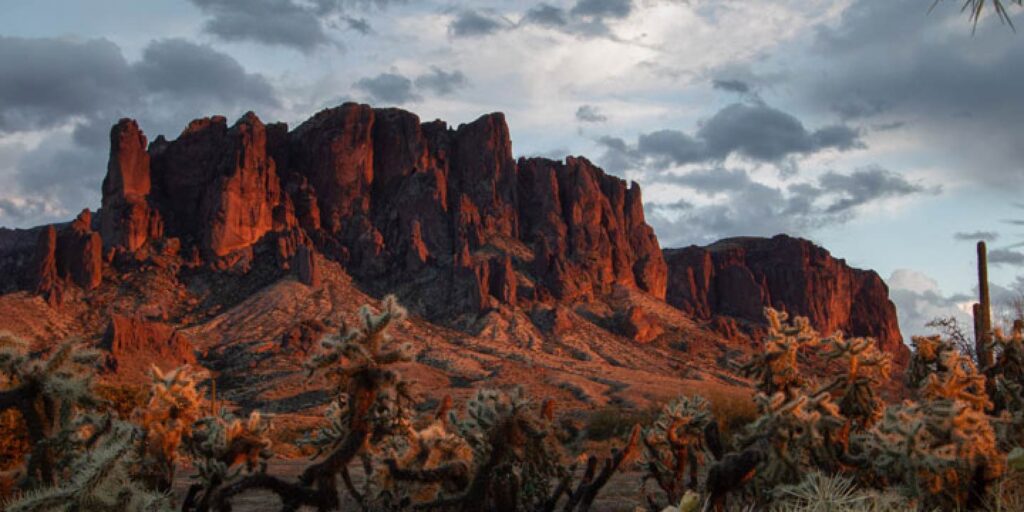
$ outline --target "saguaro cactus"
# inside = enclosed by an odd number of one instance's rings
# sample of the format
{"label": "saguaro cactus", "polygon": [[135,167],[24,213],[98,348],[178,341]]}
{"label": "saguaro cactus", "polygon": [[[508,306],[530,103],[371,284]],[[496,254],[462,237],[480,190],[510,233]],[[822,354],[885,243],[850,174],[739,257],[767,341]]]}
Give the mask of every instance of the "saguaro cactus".
{"label": "saguaro cactus", "polygon": [[979,291],[979,303],[974,306],[975,322],[975,348],[979,367],[984,370],[993,364],[992,352],[989,346],[991,335],[991,308],[989,292],[987,265],[987,253],[985,241],[978,241],[977,248]]}

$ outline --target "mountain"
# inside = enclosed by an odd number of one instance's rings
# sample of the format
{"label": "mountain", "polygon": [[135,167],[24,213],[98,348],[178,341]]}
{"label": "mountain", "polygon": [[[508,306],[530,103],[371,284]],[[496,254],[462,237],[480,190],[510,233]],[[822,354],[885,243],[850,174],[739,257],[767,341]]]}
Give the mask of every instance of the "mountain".
{"label": "mountain", "polygon": [[0,230],[0,326],[44,344],[69,335],[79,336],[111,350],[110,371],[138,377],[145,360],[168,366],[196,361],[214,373],[223,398],[253,407],[292,413],[321,404],[325,394],[307,386],[300,366],[320,337],[353,318],[359,305],[392,293],[415,314],[398,335],[420,349],[408,370],[429,388],[428,394],[466,394],[472,383],[517,383],[577,405],[640,404],[669,397],[698,382],[730,393],[749,394],[734,374],[736,356],[754,350],[763,306],[770,305],[809,315],[817,328],[878,337],[901,360],[905,352],[885,286],[874,273],[852,269],[809,242],[788,238],[727,240],[709,247],[663,251],[645,218],[639,186],[609,175],[583,157],[514,159],[504,115],[495,113],[454,128],[441,121],[423,122],[412,113],[349,103],[322,111],[292,130],[282,123],[265,124],[252,112],[230,125],[220,116],[195,120],[173,141],[161,136],[149,143],[134,120],[123,119],[112,128],[110,157],[98,215],[85,211],[70,223],[23,230]]}
{"label": "mountain", "polygon": [[907,363],[910,351],[903,343],[896,318],[896,309],[889,297],[887,286],[875,272],[851,268],[841,259],[836,259],[826,250],[808,241],[783,235],[771,238],[740,237],[722,240],[705,247],[692,246],[664,251],[669,270],[667,302],[698,319],[708,320],[723,316],[755,324],[762,324],[764,307],[770,307],[808,318],[814,328],[823,334],[843,331],[846,335],[875,337],[882,349],[893,354],[897,363]]}

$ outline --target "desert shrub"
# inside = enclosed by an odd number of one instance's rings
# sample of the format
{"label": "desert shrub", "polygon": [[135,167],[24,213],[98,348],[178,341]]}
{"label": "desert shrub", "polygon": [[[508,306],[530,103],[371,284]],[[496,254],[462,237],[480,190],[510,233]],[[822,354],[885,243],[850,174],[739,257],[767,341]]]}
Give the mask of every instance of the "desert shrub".
{"label": "desert shrub", "polygon": [[130,420],[135,410],[145,405],[147,401],[149,392],[147,388],[143,386],[130,384],[118,385],[106,383],[95,383],[93,390],[99,400],[104,403],[105,409],[123,420]]}
{"label": "desert shrub", "polygon": [[596,441],[605,441],[618,438],[623,438],[629,434],[636,424],[646,425],[653,422],[658,415],[660,409],[654,407],[642,409],[629,408],[620,406],[609,406],[591,412],[587,417],[585,427],[586,439]]}

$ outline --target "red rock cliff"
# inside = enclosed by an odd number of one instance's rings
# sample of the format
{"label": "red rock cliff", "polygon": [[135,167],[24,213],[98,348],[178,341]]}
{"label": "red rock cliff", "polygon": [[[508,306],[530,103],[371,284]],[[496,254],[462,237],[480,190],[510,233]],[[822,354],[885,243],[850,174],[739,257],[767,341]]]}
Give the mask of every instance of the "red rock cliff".
{"label": "red rock cliff", "polygon": [[875,272],[851,268],[843,260],[832,257],[828,251],[806,240],[780,235],[771,238],[735,238],[723,240],[706,247],[694,246],[664,251],[669,270],[667,302],[698,318],[707,319],[721,315],[734,317],[755,323],[763,323],[763,307],[770,306],[797,315],[808,317],[815,329],[826,335],[841,329],[846,335],[875,337],[883,350],[895,354],[897,361],[904,362],[909,355],[899,330],[895,307],[889,299],[887,286]]}

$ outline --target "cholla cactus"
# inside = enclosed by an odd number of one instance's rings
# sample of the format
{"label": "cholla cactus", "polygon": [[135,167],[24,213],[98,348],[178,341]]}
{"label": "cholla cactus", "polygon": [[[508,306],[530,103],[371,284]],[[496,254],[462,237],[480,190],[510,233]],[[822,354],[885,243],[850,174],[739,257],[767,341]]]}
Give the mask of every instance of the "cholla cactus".
{"label": "cholla cactus", "polygon": [[917,389],[930,375],[944,371],[943,355],[949,352],[958,352],[954,344],[937,336],[915,336],[911,338],[914,349],[906,373],[906,381],[909,388]]}
{"label": "cholla cactus", "polygon": [[860,429],[869,427],[881,417],[884,407],[884,403],[877,393],[877,389],[890,378],[892,363],[891,355],[881,352],[873,338],[855,338],[846,340],[840,332],[824,341],[829,350],[826,354],[827,360],[841,360],[845,365],[845,373],[841,373],[826,387],[838,401],[839,408],[842,415],[854,423],[850,426]]}
{"label": "cholla cactus", "polygon": [[417,503],[441,503],[456,497],[469,486],[474,456],[474,451],[463,437],[450,431],[445,417],[450,407],[450,400],[446,400],[441,406],[433,421],[425,427],[418,430],[409,425],[404,436],[393,436],[380,449],[376,465],[383,466],[386,470],[376,472],[372,483],[372,499],[366,500],[373,510],[399,509]]}
{"label": "cholla cactus", "polygon": [[271,449],[272,443],[269,438],[269,422],[263,421],[259,412],[255,411],[244,421],[225,410],[220,410],[213,416],[206,416],[195,422],[184,440],[184,448],[194,462],[197,472],[194,478],[199,481],[195,492],[200,492],[196,499],[201,503],[209,499],[219,487],[235,480],[244,473],[262,472],[266,471],[266,460],[273,456]]}
{"label": "cholla cactus", "polygon": [[185,509],[200,511],[228,507],[231,497],[254,488],[270,489],[277,494],[288,510],[308,505],[321,510],[338,509],[341,503],[337,488],[337,477],[341,476],[349,492],[362,508],[367,508],[369,487],[361,494],[353,487],[347,465],[357,457],[361,457],[368,470],[368,477],[372,477],[372,452],[391,437],[405,434],[410,414],[408,405],[411,400],[407,383],[390,366],[395,363],[412,360],[412,345],[405,343],[396,346],[387,329],[406,317],[406,312],[392,295],[384,298],[382,312],[375,314],[365,305],[359,312],[360,324],[354,327],[342,326],[338,335],[322,341],[324,352],[312,358],[306,365],[310,375],[322,373],[331,380],[338,397],[327,411],[328,424],[305,441],[317,447],[319,462],[309,467],[301,474],[297,483],[288,482],[260,472],[249,475],[200,499],[194,494],[186,499]]}
{"label": "cholla cactus", "polygon": [[987,485],[999,477],[1005,469],[1004,456],[997,446],[995,432],[987,416],[971,403],[953,399],[936,399],[921,403],[907,402],[902,405],[889,407],[880,423],[869,431],[855,436],[853,443],[858,449],[858,457],[873,471],[889,483],[903,483],[910,494],[930,510],[936,508],[947,510],[976,507],[984,495]]}
{"label": "cholla cactus", "polygon": [[508,392],[492,389],[480,389],[467,404],[467,416],[460,419],[453,410],[449,420],[453,427],[468,443],[473,450],[477,476],[467,498],[481,509],[498,509],[513,505],[517,510],[534,510],[544,503],[552,492],[552,479],[558,479],[566,475],[565,469],[561,464],[558,442],[553,434],[552,415],[544,410],[537,411],[535,405],[526,397],[521,388],[516,387]]}
{"label": "cholla cactus", "polygon": [[11,512],[53,512],[70,510],[97,511],[122,510],[126,512],[169,512],[173,510],[168,495],[154,491],[142,485],[135,475],[140,461],[136,457],[139,431],[135,426],[119,421],[113,421],[105,425],[102,432],[93,432],[81,440],[84,449],[68,465],[67,478],[57,485],[30,491],[9,502],[0,504],[2,509]]}
{"label": "cholla cactus", "polygon": [[197,372],[187,365],[165,373],[155,366],[151,367],[151,380],[149,397],[146,404],[134,412],[134,420],[142,429],[144,433],[141,443],[141,452],[143,478],[149,482],[152,487],[162,490],[168,490],[173,482],[176,464],[181,462],[181,451],[179,450],[184,438],[191,434],[194,422],[201,417],[203,409],[203,400],[197,389]]}
{"label": "cholla cactus", "polygon": [[[983,370],[990,380],[989,390],[993,400],[995,412],[1004,412],[1018,420],[1021,424],[1020,428],[1024,431],[1024,403],[1017,392],[1024,387],[1024,334],[1022,334],[1021,323],[1017,322],[1010,336],[1005,336],[1003,332],[997,329],[989,346],[989,350],[995,354],[995,360],[992,366]],[[1020,441],[1024,442],[1023,437]]]}
{"label": "cholla cactus", "polygon": [[92,411],[98,404],[91,391],[93,374],[100,358],[100,353],[72,342],[64,343],[55,348],[46,359],[30,356],[27,343],[7,333],[0,333],[0,411],[15,410],[20,414],[27,428],[31,450],[25,469],[22,487],[29,488],[57,484],[59,474],[58,469],[65,466],[74,450],[72,438],[83,424],[97,422],[98,418],[82,416],[84,411]]}
{"label": "cholla cactus", "polygon": [[[636,425],[623,449],[613,449],[611,455],[601,462],[593,455],[565,456],[554,421],[553,402],[547,401],[538,407],[527,399],[519,387],[508,392],[480,389],[467,405],[467,416],[461,420],[454,412],[449,416],[451,425],[469,444],[474,454],[473,476],[466,492],[448,502],[462,511],[501,510],[551,511],[564,495],[566,500],[561,509],[567,512],[588,510],[599,492],[621,465],[633,459],[637,452],[641,428]],[[577,475],[578,464],[586,462],[582,476]]]}
{"label": "cholla cactus", "polygon": [[827,392],[821,391],[814,395],[800,394],[789,400],[781,391],[770,397],[762,393],[754,398],[762,415],[747,427],[740,440],[741,447],[764,446],[765,457],[757,471],[755,493],[763,498],[777,485],[798,483],[807,471],[816,468],[830,471],[838,468],[844,443],[846,420]]}
{"label": "cholla cactus", "polygon": [[742,373],[756,380],[757,390],[769,395],[781,392],[788,398],[794,397],[798,389],[804,386],[805,382],[800,375],[797,362],[799,351],[804,348],[816,347],[820,342],[819,336],[811,327],[806,317],[796,317],[792,323],[787,322],[788,314],[771,308],[765,308],[764,314],[768,322],[768,334],[764,344],[764,350],[741,368]]}
{"label": "cholla cactus", "polygon": [[923,381],[918,389],[918,395],[923,400],[939,400],[948,399],[964,401],[978,411],[983,412],[992,408],[992,404],[986,392],[986,378],[979,373],[973,361],[956,350],[947,350],[939,354],[939,371],[929,374]]}
{"label": "cholla cactus", "polygon": [[[705,433],[715,422],[706,399],[700,396],[684,397],[678,398],[663,408],[652,426],[645,430],[643,435],[644,453],[643,465],[646,470],[642,485],[646,485],[647,480],[653,479],[665,493],[669,503],[679,503],[687,489],[694,490],[698,488],[698,473],[705,464],[705,459],[708,449],[705,442]],[[689,467],[689,481],[685,479]],[[652,497],[648,496],[648,502],[653,501]]]}

